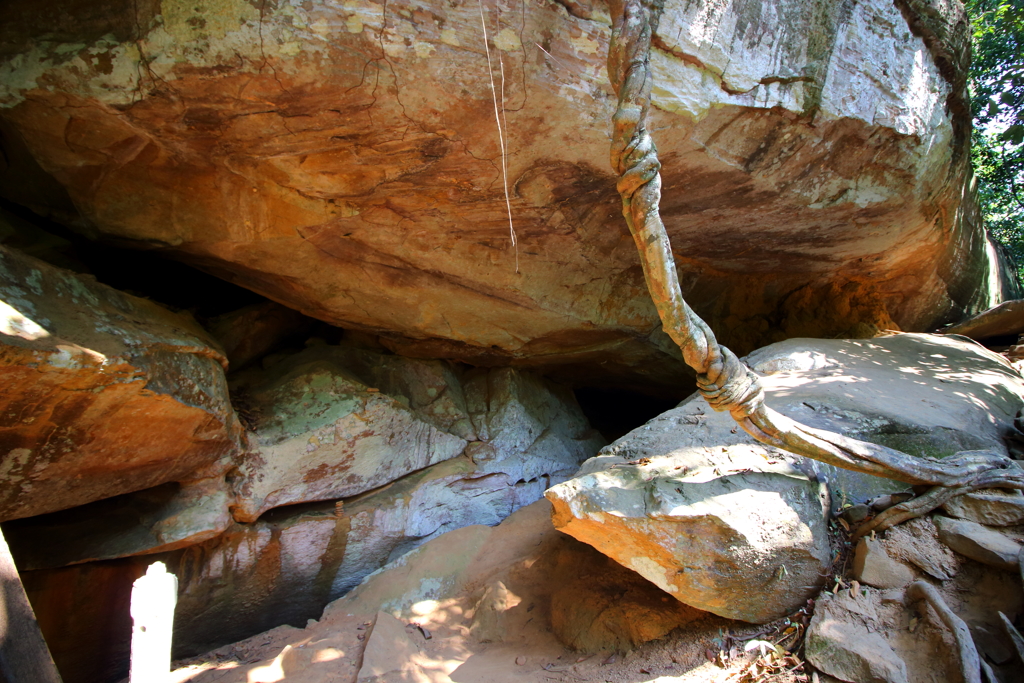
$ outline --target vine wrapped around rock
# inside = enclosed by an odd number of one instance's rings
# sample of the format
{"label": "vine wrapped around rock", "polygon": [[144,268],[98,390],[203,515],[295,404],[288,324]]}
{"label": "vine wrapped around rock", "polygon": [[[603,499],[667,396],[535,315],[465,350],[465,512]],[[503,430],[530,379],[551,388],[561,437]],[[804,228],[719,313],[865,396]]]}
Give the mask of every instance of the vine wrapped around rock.
{"label": "vine wrapped around rock", "polygon": [[654,140],[646,128],[653,82],[649,59],[651,42],[664,6],[662,0],[611,0],[613,25],[607,70],[619,101],[613,117],[612,165],[619,176],[617,187],[622,199],[624,216],[639,251],[647,285],[666,331],[680,348],[687,364],[696,371],[699,390],[715,411],[728,411],[742,428],[757,441],[842,468],[917,485],[932,486],[926,494],[885,511],[857,530],[860,536],[929,512],[956,495],[984,488],[1024,489],[1024,469],[1007,457],[991,451],[966,451],[942,460],[914,456],[889,448],[802,425],[767,407],[759,378],[727,348],[719,344],[709,326],[689,307],[682,296],[669,239],[659,212],[661,193],[660,165]]}

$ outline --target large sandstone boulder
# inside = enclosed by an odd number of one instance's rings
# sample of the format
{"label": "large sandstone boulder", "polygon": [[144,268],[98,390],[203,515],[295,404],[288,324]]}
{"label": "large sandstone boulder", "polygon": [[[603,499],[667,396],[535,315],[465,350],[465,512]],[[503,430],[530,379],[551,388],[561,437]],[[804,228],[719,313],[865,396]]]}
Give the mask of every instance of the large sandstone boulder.
{"label": "large sandstone boulder", "polygon": [[614,458],[599,458],[591,462],[574,479],[549,489],[546,495],[553,505],[553,522],[558,529],[590,545],[654,583],[681,602],[730,618],[763,623],[793,612],[816,593],[827,574],[831,557],[827,531],[827,497],[815,482],[781,462],[774,465],[765,462],[765,452],[728,453],[704,448],[700,464],[692,451],[644,459],[633,465]]}
{"label": "large sandstone boulder", "polygon": [[[520,9],[502,5],[488,9],[489,61],[477,5],[404,1],[346,3],[115,0],[100,7],[75,0],[15,1],[0,7],[0,114],[12,135],[64,189],[96,236],[163,250],[331,324],[382,333],[392,348],[426,357],[555,366],[589,381],[633,381],[673,388],[684,372],[677,352],[662,334],[620,212],[607,159],[611,99],[605,69],[610,20],[601,4],[553,2]],[[742,352],[788,336],[867,335],[881,328],[923,329],[997,302],[1005,288],[968,191],[969,114],[964,89],[969,30],[959,3],[869,1],[820,7],[796,0],[720,3],[670,1],[653,44],[655,121],[664,168],[663,216],[679,258],[685,292],[727,343]],[[2,190],[12,197],[29,174],[42,174],[20,155],[11,154]],[[30,203],[56,215],[71,202],[57,191]],[[507,155],[500,154],[494,98],[502,114]],[[511,247],[506,187],[519,248]]]}
{"label": "large sandstone boulder", "polygon": [[[909,488],[900,483],[845,471],[759,444],[739,429],[728,414],[715,414],[697,394],[603,450],[601,455],[587,463],[576,477],[549,490],[556,526],[645,576],[683,602],[729,617],[753,621],[773,619],[798,608],[827,574],[829,557],[822,509],[813,480],[828,488],[834,506],[864,502],[879,494]],[[840,432],[900,449],[912,455],[944,457],[959,451],[987,449],[1006,454],[1004,440],[1024,399],[1024,380],[1003,358],[970,341],[934,335],[902,334],[870,340],[792,340],[763,348],[746,359],[761,374],[770,407],[811,426]]]}
{"label": "large sandstone boulder", "polygon": [[509,369],[476,370],[462,376],[448,362],[411,359],[346,345],[315,345],[272,366],[269,370],[250,370],[232,380],[232,388],[252,428],[235,483],[239,495],[233,513],[238,521],[251,522],[268,509],[297,503],[346,498],[373,489],[413,472],[464,453],[476,464],[478,475],[499,474],[511,484],[544,480],[540,488],[567,477],[602,445],[568,390],[525,372]]}
{"label": "large sandstone boulder", "polygon": [[394,398],[352,378],[325,353],[301,353],[248,381],[235,382],[233,389],[243,397],[255,431],[248,435],[249,447],[240,464],[237,482],[239,498],[233,514],[240,521],[251,522],[269,508],[297,503],[344,498],[376,488],[409,473],[460,455],[467,442],[422,420]]}
{"label": "large sandstone boulder", "polygon": [[173,313],[155,304],[0,246],[0,364],[4,384],[0,397],[0,521],[38,515],[168,483],[223,478],[239,448],[240,427],[228,399],[222,354],[217,345],[190,317]]}

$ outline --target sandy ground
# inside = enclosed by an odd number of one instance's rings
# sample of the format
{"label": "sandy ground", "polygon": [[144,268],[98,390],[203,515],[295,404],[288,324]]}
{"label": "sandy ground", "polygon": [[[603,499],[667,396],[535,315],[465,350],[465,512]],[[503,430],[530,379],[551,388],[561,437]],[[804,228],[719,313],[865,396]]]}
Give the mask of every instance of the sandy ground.
{"label": "sandy ground", "polygon": [[[329,605],[320,621],[310,621],[305,628],[280,627],[176,665],[172,683],[355,683],[378,620],[397,616],[403,634],[377,646],[392,670],[376,677],[359,678],[387,683],[545,683],[549,682],[668,683],[752,681],[751,662],[773,660],[778,669],[798,667],[790,674],[770,675],[760,666],[758,680],[790,683],[801,680],[802,666],[799,660],[742,648],[750,638],[777,640],[789,625],[784,620],[765,627],[730,620],[700,612],[664,637],[635,648],[607,649],[591,653],[575,652],[562,646],[552,630],[550,609],[555,560],[566,544],[577,543],[552,529],[546,500],[518,512],[499,527],[471,527],[447,534],[372,577],[349,595]],[[486,628],[481,596],[499,580],[509,595],[496,623]],[[423,596],[422,586],[435,586],[439,578],[452,579],[442,595]],[[782,645],[796,645],[803,629],[795,628]],[[580,600],[596,599],[585,587],[577,588]]]}

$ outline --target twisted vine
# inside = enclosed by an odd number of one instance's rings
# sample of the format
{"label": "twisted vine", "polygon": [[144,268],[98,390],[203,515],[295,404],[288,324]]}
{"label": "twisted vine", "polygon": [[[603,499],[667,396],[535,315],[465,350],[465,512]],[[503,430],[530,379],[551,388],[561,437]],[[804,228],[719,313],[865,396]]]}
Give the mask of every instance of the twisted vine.
{"label": "twisted vine", "polygon": [[838,467],[912,484],[932,486],[925,495],[882,513],[859,532],[879,531],[910,518],[926,514],[953,496],[984,488],[1024,489],[1024,470],[1008,457],[990,451],[966,451],[942,460],[925,457],[915,457],[893,449],[802,425],[767,407],[759,378],[730,351],[719,343],[708,325],[689,307],[682,295],[668,236],[660,216],[661,176],[656,146],[646,124],[650,107],[653,79],[649,59],[651,42],[664,6],[663,0],[610,0],[613,24],[607,69],[619,103],[613,117],[612,165],[618,175],[617,188],[621,196],[624,216],[639,252],[646,283],[666,331],[679,347],[687,364],[696,371],[699,391],[716,411],[729,411],[738,424],[757,441]]}

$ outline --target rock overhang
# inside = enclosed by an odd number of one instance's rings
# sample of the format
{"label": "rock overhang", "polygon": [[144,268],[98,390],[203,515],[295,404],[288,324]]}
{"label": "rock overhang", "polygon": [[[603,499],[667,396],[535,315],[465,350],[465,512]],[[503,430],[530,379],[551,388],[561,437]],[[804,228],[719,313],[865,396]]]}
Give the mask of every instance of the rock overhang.
{"label": "rock overhang", "polygon": [[[519,272],[510,246],[497,135],[477,10],[364,2],[342,8],[286,2],[260,8],[239,0],[135,8],[139,28],[81,36],[43,35],[12,6],[11,44],[21,46],[2,61],[4,116],[22,135],[45,169],[63,183],[99,236],[159,248],[329,323],[383,334],[399,346],[482,364],[541,365],[574,379],[605,362],[614,381],[678,384],[688,376],[675,352],[652,335],[659,327],[605,166],[611,102],[603,64],[610,21],[600,8],[582,15],[555,4],[530,10],[515,29],[501,7],[488,16],[493,49],[504,60],[508,183],[519,246]],[[991,253],[958,215],[966,169],[948,101],[956,87],[937,62],[935,46],[890,3],[835,4],[822,14],[778,0],[748,7],[669,4],[654,43],[656,126],[664,164],[664,213],[687,295],[725,340],[742,352],[788,336],[849,334],[889,328],[920,329],[1000,296],[990,274]],[[77,5],[54,3],[72,16]]]}

